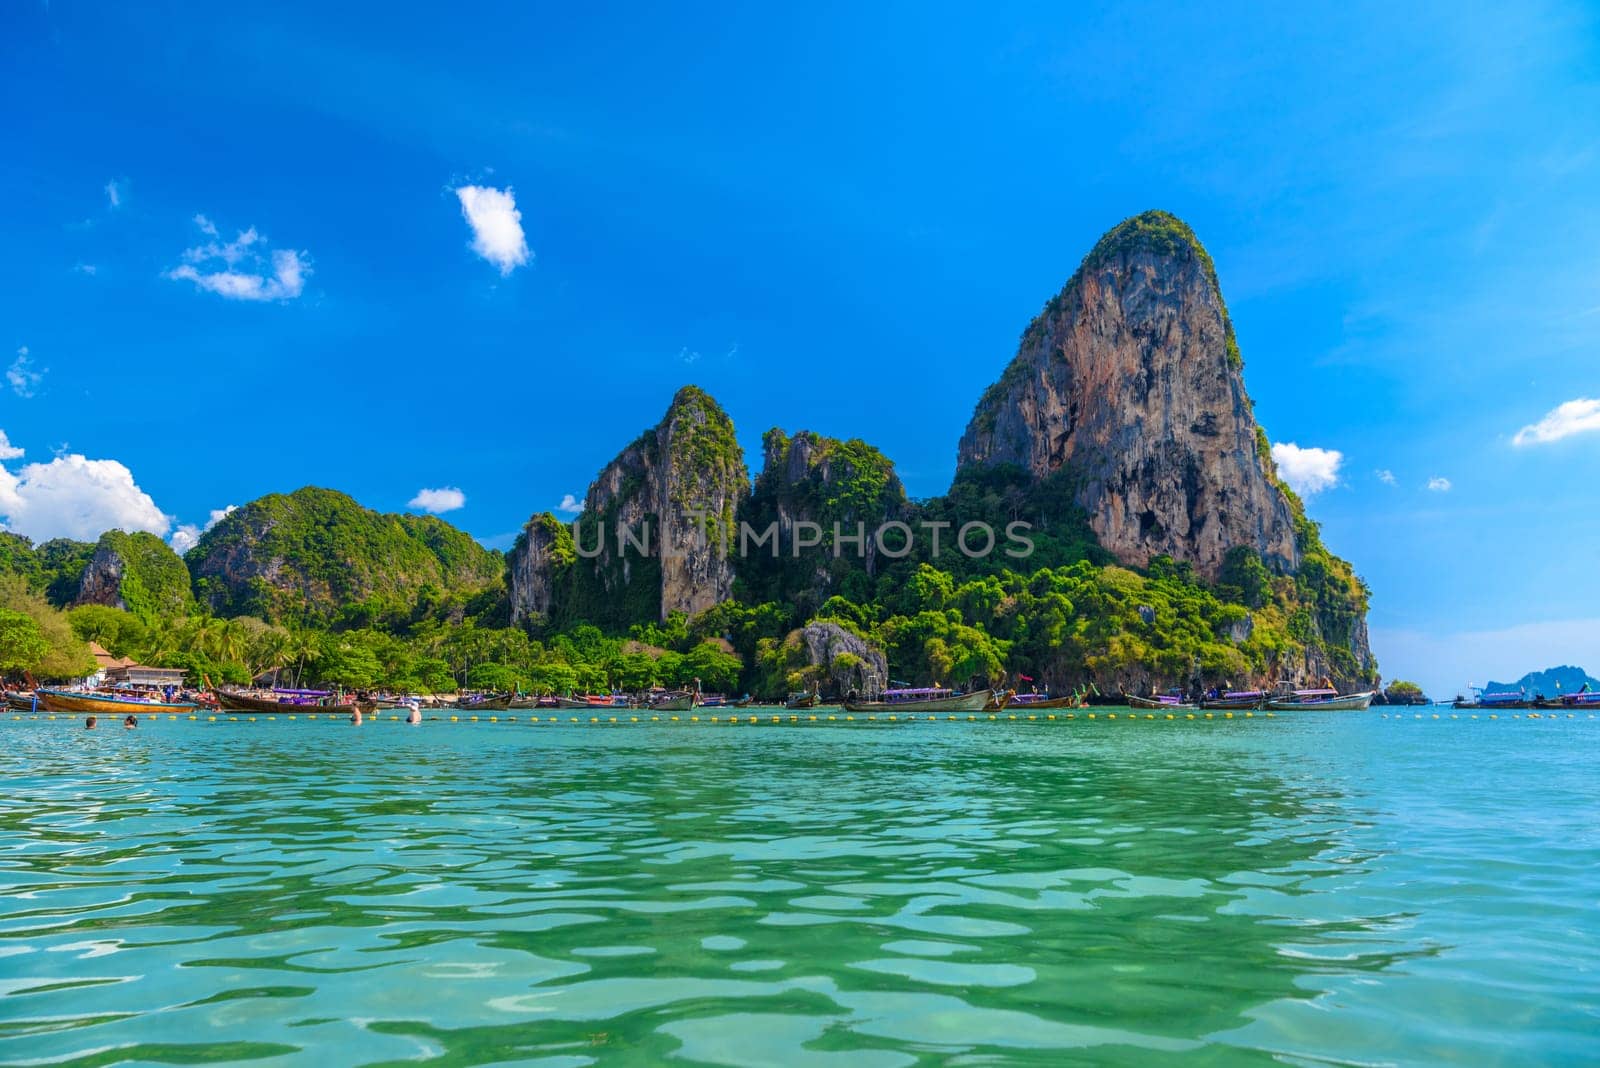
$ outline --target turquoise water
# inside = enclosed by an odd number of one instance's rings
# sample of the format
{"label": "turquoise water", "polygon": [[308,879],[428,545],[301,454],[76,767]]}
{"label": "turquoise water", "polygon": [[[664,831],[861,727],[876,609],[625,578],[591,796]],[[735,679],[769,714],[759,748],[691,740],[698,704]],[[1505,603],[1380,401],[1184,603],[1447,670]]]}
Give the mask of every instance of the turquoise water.
{"label": "turquoise water", "polygon": [[1600,1061],[1600,838],[1595,829],[1600,720],[1452,720],[1309,713],[1251,720],[782,726],[578,726],[168,722],[88,733],[67,721],[0,720],[0,1062],[66,1064],[237,1062],[293,1063],[914,1065],[1576,1064]]}

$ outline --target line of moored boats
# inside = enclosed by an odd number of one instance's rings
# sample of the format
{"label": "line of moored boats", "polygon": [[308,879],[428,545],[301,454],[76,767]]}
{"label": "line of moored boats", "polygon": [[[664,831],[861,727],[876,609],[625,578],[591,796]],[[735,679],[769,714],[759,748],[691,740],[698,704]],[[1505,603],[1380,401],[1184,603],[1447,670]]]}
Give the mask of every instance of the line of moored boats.
{"label": "line of moored boats", "polygon": [[[251,690],[218,688],[193,692],[69,689],[40,687],[30,692],[6,692],[6,702],[11,710],[78,714],[193,713],[203,709],[232,713],[321,712],[346,715],[431,706],[471,713],[522,710],[572,710],[645,709],[661,712],[754,707],[799,710],[833,705],[816,690],[792,693],[780,704],[754,701],[749,695],[737,698],[691,690],[654,690],[639,694],[611,693],[568,696],[533,696],[514,694],[464,695],[453,700],[389,695],[352,695],[330,690],[280,688]],[[863,695],[854,691],[836,702],[851,713],[988,712],[1077,708],[1089,704],[1124,704],[1135,708],[1173,712],[1193,710],[1366,710],[1376,695],[1372,692],[1342,694],[1328,687],[1273,693],[1261,690],[1215,690],[1193,697],[1179,693],[1112,696],[1081,691],[1067,695],[982,688],[966,692],[942,687],[896,687]],[[1571,707],[1501,702],[1498,695],[1486,695],[1481,703],[1457,707]],[[1600,706],[1600,694],[1570,695],[1563,701]]]}

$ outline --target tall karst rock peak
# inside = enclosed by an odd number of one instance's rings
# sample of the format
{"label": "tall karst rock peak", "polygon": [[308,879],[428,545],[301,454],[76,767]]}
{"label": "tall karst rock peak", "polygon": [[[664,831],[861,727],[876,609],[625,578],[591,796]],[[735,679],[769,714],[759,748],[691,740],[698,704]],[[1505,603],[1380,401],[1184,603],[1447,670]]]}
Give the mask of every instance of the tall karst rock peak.
{"label": "tall karst rock peak", "polygon": [[1277,570],[1294,572],[1299,565],[1293,510],[1273,475],[1242,379],[1242,363],[1211,259],[1186,224],[1166,212],[1148,212],[1118,224],[1099,241],[1066,285],[1025,330],[1016,358],[982,397],[959,445],[958,466],[1016,465],[1039,479],[1064,469],[1100,543],[1127,564],[1142,565],[1161,554],[1192,563],[1207,578],[1217,577],[1229,548],[1248,545]]}
{"label": "tall karst rock peak", "polygon": [[[733,536],[737,504],[748,492],[748,476],[730,418],[710,396],[695,386],[680,388],[660,423],[637,439],[602,469],[587,491],[574,554],[550,524],[536,515],[510,556],[509,571],[513,617],[519,620],[553,611],[581,619],[623,621],[654,615],[664,620],[671,612],[699,613],[729,598],[733,581],[733,555],[726,547]],[[637,540],[625,542],[618,536],[619,526]]]}

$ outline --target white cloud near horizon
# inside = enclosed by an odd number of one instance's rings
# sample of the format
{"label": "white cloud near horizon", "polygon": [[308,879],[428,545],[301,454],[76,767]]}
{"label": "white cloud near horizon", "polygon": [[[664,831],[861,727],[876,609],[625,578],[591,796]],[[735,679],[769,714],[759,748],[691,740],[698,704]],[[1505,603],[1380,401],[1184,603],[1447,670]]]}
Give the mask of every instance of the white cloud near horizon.
{"label": "white cloud near horizon", "polygon": [[466,502],[465,494],[459,488],[451,487],[421,489],[408,503],[408,508],[419,509],[435,514],[439,514],[462,508]]}
{"label": "white cloud near horizon", "polygon": [[469,185],[455,189],[463,215],[473,233],[472,249],[477,255],[498,267],[502,276],[507,276],[517,267],[525,265],[531,256],[521,224],[521,212],[516,208],[513,190],[509,186],[502,190],[490,187]]}
{"label": "white cloud near horizon", "polygon": [[20,458],[25,454],[25,450],[11,444],[5,431],[0,430],[0,461]]}
{"label": "white cloud near horizon", "polygon": [[117,180],[112,180],[107,182],[104,190],[108,199],[110,209],[117,209],[122,205],[124,188],[122,183]]}
{"label": "white cloud near horizon", "polygon": [[169,539],[169,544],[180,556],[185,554],[197,544],[203,534],[209,531],[228,515],[237,510],[237,506],[231,504],[221,509],[214,509],[209,514],[208,521],[202,526],[194,524],[183,524],[175,529]]}
{"label": "white cloud near horizon", "polygon": [[28,346],[22,346],[17,351],[16,357],[6,372],[6,378],[14,394],[24,399],[33,398],[47,370],[35,370]]}
{"label": "white cloud near horizon", "polygon": [[1600,431],[1600,399],[1588,398],[1578,398],[1560,404],[1537,422],[1524,427],[1513,436],[1512,443],[1515,447],[1555,442],[1574,435]]}
{"label": "white cloud near horizon", "polygon": [[1452,482],[1447,478],[1439,476],[1435,476],[1428,480],[1426,487],[1429,491],[1436,492],[1449,492],[1453,487]]}
{"label": "white cloud near horizon", "polygon": [[222,243],[217,227],[205,215],[196,215],[193,222],[211,240],[183,252],[183,264],[167,272],[166,277],[176,281],[190,281],[200,288],[228,299],[260,302],[289,300],[299,297],[303,291],[305,278],[312,273],[304,251],[267,248],[267,241],[252,227],[238,233],[234,240]]}
{"label": "white cloud near horizon", "polygon": [[57,455],[51,462],[26,464],[14,473],[0,466],[0,520],[6,530],[27,536],[37,542],[62,537],[93,542],[106,530],[147,531],[164,537],[172,521],[136,483],[129,468],[116,460],[91,460],[80,454]]}
{"label": "white cloud near horizon", "polygon": [[583,501],[571,493],[563,494],[561,502],[556,506],[556,510],[564,513],[573,514],[580,513],[583,509]]}
{"label": "white cloud near horizon", "polygon": [[1294,443],[1274,443],[1271,447],[1271,455],[1281,477],[1299,496],[1308,497],[1338,484],[1340,467],[1344,458],[1340,451],[1313,447],[1301,447]]}

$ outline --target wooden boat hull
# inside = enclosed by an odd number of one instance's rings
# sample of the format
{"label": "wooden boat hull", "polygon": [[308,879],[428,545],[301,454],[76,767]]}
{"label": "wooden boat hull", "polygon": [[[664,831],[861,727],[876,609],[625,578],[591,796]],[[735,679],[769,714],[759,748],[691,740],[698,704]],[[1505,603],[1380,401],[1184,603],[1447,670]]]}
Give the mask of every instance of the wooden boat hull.
{"label": "wooden boat hull", "polygon": [[456,706],[458,711],[469,713],[506,711],[510,709],[513,699],[508,696],[460,704]]}
{"label": "wooden boat hull", "polygon": [[1233,699],[1225,698],[1201,700],[1200,708],[1207,710],[1252,710],[1261,709],[1266,702],[1265,697],[1255,697]]}
{"label": "wooden boat hull", "polygon": [[843,707],[846,712],[891,713],[955,712],[959,711],[982,712],[993,697],[991,691],[984,690],[970,694],[927,699],[886,702],[844,702]]}
{"label": "wooden boat hull", "polygon": [[983,710],[987,712],[997,712],[1006,708],[1015,695],[1014,689],[1004,691],[991,691],[991,695]]}
{"label": "wooden boat hull", "polygon": [[6,693],[6,701],[8,706],[12,711],[29,712],[33,711],[40,705],[32,694],[25,695],[14,693]]}
{"label": "wooden boat hull", "polygon": [[359,710],[364,713],[374,710],[376,706],[364,707],[360,702],[331,705],[311,704],[295,704],[218,690],[212,691],[217,700],[219,709],[226,712],[265,713],[269,714],[306,712],[350,715]]}
{"label": "wooden boat hull", "polygon": [[785,708],[791,710],[806,710],[817,706],[817,695],[808,693],[803,695],[789,697],[784,704]]}
{"label": "wooden boat hull", "polygon": [[177,714],[187,714],[195,712],[199,706],[193,703],[142,702],[137,700],[63,691],[39,690],[38,695],[42,706],[47,712],[77,714],[115,715],[168,713]]}
{"label": "wooden boat hull", "polygon": [[695,707],[695,699],[693,694],[679,694],[666,696],[651,704],[651,709],[658,711],[688,711]]}
{"label": "wooden boat hull", "polygon": [[1066,709],[1080,707],[1080,699],[1075,696],[1067,696],[1034,701],[1021,701],[1013,698],[1005,705],[1006,709],[1013,712],[1022,711]]}
{"label": "wooden boat hull", "polygon": [[1155,699],[1141,697],[1133,695],[1126,695],[1126,703],[1129,707],[1142,709],[1168,711],[1191,711],[1199,709],[1196,704],[1187,702],[1165,702]]}
{"label": "wooden boat hull", "polygon": [[1269,700],[1266,704],[1266,709],[1278,711],[1363,711],[1369,708],[1374,696],[1373,691],[1324,699],[1305,701],[1283,700]]}

